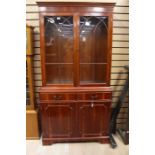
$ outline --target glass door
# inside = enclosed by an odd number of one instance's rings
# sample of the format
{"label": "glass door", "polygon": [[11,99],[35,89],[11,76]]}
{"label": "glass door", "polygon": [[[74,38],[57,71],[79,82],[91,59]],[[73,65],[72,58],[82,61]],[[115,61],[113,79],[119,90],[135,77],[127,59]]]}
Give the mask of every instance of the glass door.
{"label": "glass door", "polygon": [[73,17],[71,16],[46,16],[44,17],[45,29],[45,55],[46,81],[47,84],[73,84],[73,36]]}
{"label": "glass door", "polygon": [[105,83],[106,83],[107,68],[108,46],[108,17],[106,16],[98,16],[100,17],[94,16],[80,16],[80,38],[79,43],[80,71],[80,85],[86,84]]}

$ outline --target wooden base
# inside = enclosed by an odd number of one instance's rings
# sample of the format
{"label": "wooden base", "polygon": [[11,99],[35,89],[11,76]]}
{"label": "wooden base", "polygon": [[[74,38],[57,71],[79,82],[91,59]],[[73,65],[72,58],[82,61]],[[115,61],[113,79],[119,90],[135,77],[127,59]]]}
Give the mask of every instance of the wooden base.
{"label": "wooden base", "polygon": [[27,110],[26,113],[26,138],[27,140],[34,139],[39,139],[40,137],[39,131],[38,120],[38,111],[36,110]]}
{"label": "wooden base", "polygon": [[75,138],[77,137],[73,138],[42,138],[42,141],[43,145],[50,145],[54,143],[58,143],[71,142],[98,142],[103,144],[108,143],[109,143],[109,137],[107,136],[105,137],[99,137],[91,138],[93,137],[88,138],[90,137],[84,138]]}

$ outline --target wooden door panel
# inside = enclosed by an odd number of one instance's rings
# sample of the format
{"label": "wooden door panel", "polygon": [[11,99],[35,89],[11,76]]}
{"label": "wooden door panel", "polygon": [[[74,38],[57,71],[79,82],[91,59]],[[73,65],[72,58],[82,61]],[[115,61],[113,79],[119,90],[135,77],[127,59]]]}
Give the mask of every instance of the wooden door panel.
{"label": "wooden door panel", "polygon": [[79,125],[81,136],[87,137],[88,136],[101,136],[106,134],[107,132],[109,113],[109,107],[107,103],[100,103],[94,102],[96,103],[81,103],[80,107],[79,108],[79,117],[80,123]]}
{"label": "wooden door panel", "polygon": [[[49,104],[44,108],[45,112],[43,117],[47,117],[43,120],[47,122],[43,124],[45,124],[47,125],[46,130],[47,130],[46,132],[48,135],[48,137],[54,137],[52,138],[61,137],[71,137],[73,133],[74,117],[74,111],[75,109],[72,103],[56,103],[58,104],[51,103],[53,104]],[[48,127],[48,131],[47,129]]]}

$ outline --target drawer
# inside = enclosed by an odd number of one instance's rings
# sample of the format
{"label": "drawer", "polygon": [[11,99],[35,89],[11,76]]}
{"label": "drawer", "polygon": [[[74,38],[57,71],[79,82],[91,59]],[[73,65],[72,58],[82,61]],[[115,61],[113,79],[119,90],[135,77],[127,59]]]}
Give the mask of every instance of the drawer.
{"label": "drawer", "polygon": [[54,100],[52,101],[61,100],[75,100],[75,94],[57,94],[59,93],[55,94],[46,94],[48,93],[45,94],[41,93],[39,97],[40,97],[40,100]]}
{"label": "drawer", "polygon": [[88,93],[78,94],[77,99],[80,100],[98,100],[107,99],[111,99],[112,97],[112,93],[110,92],[105,92],[107,93],[101,92],[103,93]]}

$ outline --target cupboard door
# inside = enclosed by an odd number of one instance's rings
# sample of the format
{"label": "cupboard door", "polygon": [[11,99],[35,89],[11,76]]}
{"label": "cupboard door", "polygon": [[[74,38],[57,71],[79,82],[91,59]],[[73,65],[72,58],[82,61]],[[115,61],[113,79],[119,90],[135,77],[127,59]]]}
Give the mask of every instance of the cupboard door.
{"label": "cupboard door", "polygon": [[42,121],[43,133],[43,137],[60,138],[58,137],[65,138],[65,137],[67,138],[72,137],[74,124],[74,115],[75,111],[74,104],[72,103],[53,103],[47,104],[42,103]]}
{"label": "cupboard door", "polygon": [[106,16],[98,16],[100,17],[94,16],[80,16],[80,41],[79,45],[80,57],[80,85],[85,84],[102,83],[106,83],[107,74],[108,54],[108,17]]}
{"label": "cupboard door", "polygon": [[44,34],[45,38],[45,57],[46,83],[49,84],[73,84],[73,17],[71,16],[45,16],[44,19],[44,23],[45,30]]}
{"label": "cupboard door", "polygon": [[80,133],[82,137],[89,137],[102,136],[107,135],[108,129],[108,125],[110,110],[110,103],[108,102],[87,102],[83,103],[80,103],[79,110],[79,120],[80,124],[79,125]]}

